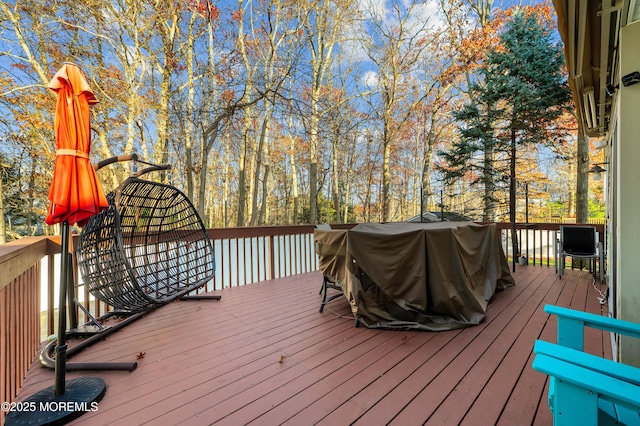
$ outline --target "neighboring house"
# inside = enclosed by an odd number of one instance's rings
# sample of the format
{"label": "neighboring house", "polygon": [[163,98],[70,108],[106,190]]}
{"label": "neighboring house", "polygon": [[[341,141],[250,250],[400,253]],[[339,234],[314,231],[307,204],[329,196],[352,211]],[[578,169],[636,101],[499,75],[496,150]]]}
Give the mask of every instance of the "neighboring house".
{"label": "neighboring house", "polygon": [[[606,160],[602,165],[607,210],[606,237],[607,274],[610,288],[609,308],[615,317],[640,323],[640,263],[637,258],[640,249],[640,0],[553,0],[558,18],[558,27],[564,43],[570,85],[573,92],[581,131],[589,137],[601,137]],[[628,364],[640,366],[640,339],[617,337],[614,346],[614,358]]]}

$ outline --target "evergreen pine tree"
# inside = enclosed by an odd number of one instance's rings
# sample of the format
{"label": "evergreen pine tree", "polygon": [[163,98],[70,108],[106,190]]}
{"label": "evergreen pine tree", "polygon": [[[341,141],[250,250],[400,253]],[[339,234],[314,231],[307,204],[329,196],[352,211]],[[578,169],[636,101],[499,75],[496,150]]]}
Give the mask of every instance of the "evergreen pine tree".
{"label": "evergreen pine tree", "polygon": [[[480,83],[473,84],[470,89],[471,101],[455,114],[455,118],[461,122],[459,129],[460,139],[447,151],[441,154],[447,166],[444,171],[447,179],[454,179],[472,171],[478,177],[471,183],[484,186],[484,209],[483,220],[493,221],[495,199],[494,190],[496,182],[508,173],[503,165],[496,166],[495,155],[499,153],[507,154],[514,165],[514,148],[526,144],[546,143],[547,129],[568,107],[571,97],[563,72],[564,58],[561,46],[554,43],[550,33],[534,15],[517,12],[512,17],[500,38],[500,43],[496,49],[487,53],[484,64],[479,71]],[[515,183],[512,178],[512,194]]]}

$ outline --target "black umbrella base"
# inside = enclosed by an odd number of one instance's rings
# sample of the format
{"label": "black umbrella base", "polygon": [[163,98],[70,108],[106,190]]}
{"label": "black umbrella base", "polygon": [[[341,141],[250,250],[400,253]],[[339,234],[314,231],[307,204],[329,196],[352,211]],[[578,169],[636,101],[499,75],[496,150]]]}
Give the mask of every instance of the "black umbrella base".
{"label": "black umbrella base", "polygon": [[103,379],[95,377],[84,377],[65,381],[65,394],[56,397],[54,386],[41,390],[26,400],[16,404],[13,411],[9,412],[5,419],[5,426],[18,425],[63,425],[81,416],[87,411],[98,411],[98,403],[106,393],[106,385]]}

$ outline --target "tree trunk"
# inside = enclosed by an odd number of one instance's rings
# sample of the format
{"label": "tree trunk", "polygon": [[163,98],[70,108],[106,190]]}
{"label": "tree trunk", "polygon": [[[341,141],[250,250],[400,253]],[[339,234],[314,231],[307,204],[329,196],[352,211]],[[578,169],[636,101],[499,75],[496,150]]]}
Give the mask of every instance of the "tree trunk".
{"label": "tree trunk", "polygon": [[361,155],[361,153],[356,154],[356,148],[358,145],[358,131],[349,136],[351,139],[351,143],[346,146],[345,156],[344,175],[341,180],[344,182],[344,198],[342,206],[342,210],[341,219],[342,223],[348,223],[349,219],[349,209],[352,178],[352,173],[354,166],[356,155]]}
{"label": "tree trunk", "polygon": [[391,136],[388,127],[388,122],[386,119],[384,124],[383,141],[383,179],[382,192],[383,214],[382,222],[388,222],[390,219],[390,172],[391,142],[390,140]]}
{"label": "tree trunk", "polygon": [[268,187],[268,183],[270,171],[270,167],[269,164],[265,164],[264,166],[265,172],[264,170],[264,175],[262,183],[262,203],[259,210],[259,214],[257,226],[261,226],[264,224],[264,220],[266,215],[268,204],[268,193],[269,195]]}
{"label": "tree trunk", "polygon": [[3,193],[3,183],[2,178],[3,166],[4,165],[0,164],[0,244],[4,244],[7,240],[6,235],[6,230],[4,210]]}
{"label": "tree trunk", "polygon": [[[231,116],[233,112],[228,114],[222,113],[214,117],[210,124],[206,116],[198,123],[201,127],[202,131],[201,139],[200,168],[198,187],[193,190],[197,194],[196,204],[198,213],[204,220],[205,216],[206,194],[207,177],[209,172],[208,167],[208,158],[215,141],[216,141],[219,129],[224,119]],[[216,68],[214,59],[215,55],[215,43],[213,26],[209,19],[206,26],[207,32],[207,70],[211,75],[207,82],[208,86],[207,88],[211,96],[205,98],[203,106],[204,110],[214,110],[215,106],[212,100],[217,94],[217,86],[215,82]],[[224,197],[225,204],[229,198]]]}
{"label": "tree trunk", "polygon": [[567,206],[565,214],[566,217],[575,217],[576,209],[575,210],[576,193],[576,189],[577,179],[572,179],[573,176],[577,176],[576,168],[576,162],[569,162],[569,185],[567,197]]}
{"label": "tree trunk", "polygon": [[576,204],[575,208],[576,212],[576,223],[588,223],[588,173],[589,165],[588,142],[588,138],[583,135],[582,132],[578,132],[577,147],[577,156],[578,160],[577,164],[576,183]]}
{"label": "tree trunk", "polygon": [[33,218],[34,216],[33,209],[35,198],[36,172],[37,174],[36,166],[36,162],[35,155],[32,155],[31,160],[31,165],[29,181],[28,190],[28,208],[27,221],[28,235],[34,235],[33,224]]}
{"label": "tree trunk", "polygon": [[311,121],[309,138],[310,142],[310,157],[309,188],[310,192],[309,215],[309,223],[313,224],[317,223],[318,205],[318,130],[319,121],[317,101],[316,101],[314,93],[311,103]]}
{"label": "tree trunk", "polygon": [[430,210],[430,206],[432,205],[431,201],[433,197],[433,189],[431,183],[431,162],[433,154],[433,147],[435,143],[435,137],[433,133],[433,129],[435,124],[435,115],[431,115],[430,128],[428,132],[425,131],[425,136],[424,136],[426,144],[425,148],[425,152],[422,164],[421,193],[421,201],[420,210],[421,214]]}
{"label": "tree trunk", "polygon": [[510,170],[511,177],[510,180],[510,216],[512,236],[512,246],[513,250],[512,257],[513,270],[515,273],[515,267],[516,259],[519,254],[519,250],[516,223],[516,131],[513,127],[511,130],[511,147]]}
{"label": "tree trunk", "polygon": [[202,171],[200,174],[200,179],[198,193],[197,211],[203,218],[205,215],[206,187],[208,168],[208,160],[209,154],[218,136],[219,131],[223,121],[233,115],[233,111],[227,111],[214,119],[212,124],[207,129],[203,129],[202,142],[203,140],[203,148],[201,154],[201,163]]}
{"label": "tree trunk", "polygon": [[156,162],[160,164],[166,164],[168,161],[168,138],[169,116],[169,105],[171,94],[171,72],[167,70],[165,71],[161,85],[161,93],[160,108],[157,121],[158,131],[158,139],[154,151],[154,157]]}
{"label": "tree trunk", "polygon": [[247,178],[246,174],[247,154],[247,134],[248,129],[246,127],[243,132],[240,153],[238,180],[238,212],[236,226],[240,227],[244,226],[245,218],[245,209],[247,194],[247,183],[246,185]]}
{"label": "tree trunk", "polygon": [[188,37],[186,49],[187,77],[187,85],[188,89],[186,109],[186,116],[184,120],[185,134],[185,166],[187,197],[193,201],[194,190],[193,179],[193,142],[195,138],[194,126],[192,122],[194,116],[195,94],[194,69],[194,47],[195,41],[193,33],[196,19],[198,14],[193,12],[190,20]]}
{"label": "tree trunk", "polygon": [[[251,153],[253,145],[250,140],[249,132],[252,127],[251,119],[252,109],[249,104],[243,107],[245,115],[242,130],[238,179],[238,213],[236,226],[240,227],[245,225],[245,216],[252,213],[245,211],[248,205],[247,198],[251,192],[246,183],[253,183],[249,175],[251,172],[248,166],[251,162]],[[251,62],[247,55],[244,30],[244,17],[242,16],[238,21],[238,25],[237,44],[243,59],[246,74],[247,74],[244,92],[251,96],[253,89],[253,70]],[[244,0],[238,0],[238,10],[243,12],[244,6]]]}
{"label": "tree trunk", "polygon": [[495,221],[495,200],[494,202],[495,194],[494,171],[494,152],[493,145],[486,145],[484,151],[484,172],[483,176],[484,188],[484,200],[483,221],[487,222],[491,222]]}
{"label": "tree trunk", "polygon": [[265,155],[265,146],[269,137],[270,131],[271,108],[267,107],[261,128],[261,132],[259,136],[258,145],[256,149],[256,160],[252,186],[254,193],[252,197],[252,210],[250,222],[250,226],[257,226],[259,221],[259,216],[263,213],[263,209],[259,208],[258,201],[258,191],[261,190],[263,191],[262,203],[264,208],[267,199],[264,195],[264,191],[266,187],[266,183],[268,168],[265,164],[264,169],[265,167],[262,189],[260,186],[260,172],[263,166],[263,159]]}
{"label": "tree trunk", "polygon": [[208,168],[208,161],[209,153],[217,136],[218,130],[217,128],[211,128],[204,131],[202,136],[203,146],[200,159],[202,170],[200,174],[200,179],[198,191],[197,208],[198,213],[201,217],[205,217],[206,187]]}
{"label": "tree trunk", "polygon": [[230,222],[229,214],[228,210],[229,206],[229,200],[228,202],[230,196],[229,192],[229,182],[230,156],[230,144],[229,137],[225,137],[225,146],[224,150],[225,154],[223,174],[223,197],[222,199],[224,204],[223,207],[223,219],[224,227],[228,227]]}
{"label": "tree trunk", "polygon": [[[159,26],[162,39],[163,59],[162,66],[158,65],[159,71],[162,75],[160,94],[159,108],[156,122],[157,128],[157,140],[154,149],[154,161],[160,164],[165,164],[169,162],[168,152],[169,106],[171,98],[172,84],[172,79],[174,67],[174,59],[175,53],[174,48],[180,15],[178,9],[173,9],[167,3],[167,10],[171,13],[168,26],[163,21]],[[167,173],[161,172],[162,180]],[[160,6],[159,2],[156,6]]]}
{"label": "tree trunk", "polygon": [[[340,20],[344,17],[342,13],[348,6],[349,2],[312,2],[311,10],[313,14],[313,19],[309,19],[304,25],[306,36],[310,46],[312,75],[310,76],[311,84],[311,99],[309,129],[310,157],[309,172],[309,222],[313,224],[317,223],[318,217],[318,161],[320,157],[318,152],[319,148],[319,127],[321,111],[319,103],[322,96],[322,88],[326,78],[326,73],[331,71],[331,63],[333,48],[337,42],[340,34]],[[305,10],[304,14],[309,13]]]}
{"label": "tree trunk", "polygon": [[[289,137],[289,161],[291,169],[292,204],[292,222],[294,225],[298,224],[299,206],[299,199],[297,175],[297,168],[295,160],[296,145],[295,144],[296,138],[292,133]],[[288,119],[288,125],[289,129],[293,129],[294,125],[293,112],[292,114],[293,107],[290,110],[290,115]]]}
{"label": "tree trunk", "polygon": [[298,184],[297,179],[297,169],[295,161],[295,138],[291,137],[290,140],[290,150],[289,157],[291,169],[292,200],[292,217],[293,215],[292,222],[294,225],[298,224],[299,204]]}
{"label": "tree trunk", "polygon": [[372,147],[373,143],[372,136],[368,134],[367,141],[366,156],[367,160],[366,167],[367,177],[367,181],[365,187],[365,197],[364,214],[363,214],[365,222],[371,222],[371,217],[372,204],[371,202],[372,196],[371,192],[373,187],[373,165],[369,160],[371,157]]}
{"label": "tree trunk", "polygon": [[[105,105],[101,103],[93,107],[97,110],[96,115],[100,114],[102,118],[102,124],[99,126],[92,126],[92,131],[96,133],[100,142],[98,145],[100,160],[111,158],[114,154],[108,141],[108,137],[110,125],[109,114],[109,108]],[[110,179],[110,186],[109,190],[117,187],[120,181],[124,180],[128,174],[124,173],[122,165],[116,163],[106,171],[102,172],[102,176],[103,182],[108,180],[107,175]],[[97,49],[97,56],[98,66],[107,69],[104,63],[103,44],[102,38],[96,39]],[[102,25],[98,23],[98,32],[102,33]],[[132,151],[125,151],[117,154],[130,154]]]}
{"label": "tree trunk", "polygon": [[341,217],[340,194],[340,189],[338,167],[338,161],[339,151],[338,146],[340,138],[339,128],[336,122],[333,136],[332,147],[332,166],[331,170],[332,176],[332,195],[334,208],[336,217],[335,218],[336,223],[341,223],[342,221]]}

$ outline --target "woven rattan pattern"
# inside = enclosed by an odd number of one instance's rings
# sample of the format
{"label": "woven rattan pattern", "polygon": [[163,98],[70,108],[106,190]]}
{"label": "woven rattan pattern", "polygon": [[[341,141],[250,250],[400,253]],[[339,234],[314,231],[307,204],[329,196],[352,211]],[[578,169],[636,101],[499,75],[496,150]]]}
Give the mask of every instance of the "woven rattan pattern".
{"label": "woven rattan pattern", "polygon": [[109,208],[92,218],[82,231],[78,247],[78,263],[84,282],[93,296],[119,310],[134,312],[150,310],[184,295],[204,285],[212,279],[215,271],[213,247],[202,222],[193,205],[182,192],[171,186],[130,177],[116,190],[108,195]]}

